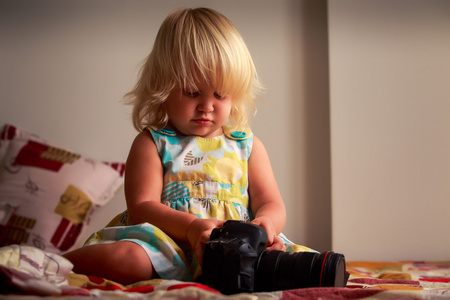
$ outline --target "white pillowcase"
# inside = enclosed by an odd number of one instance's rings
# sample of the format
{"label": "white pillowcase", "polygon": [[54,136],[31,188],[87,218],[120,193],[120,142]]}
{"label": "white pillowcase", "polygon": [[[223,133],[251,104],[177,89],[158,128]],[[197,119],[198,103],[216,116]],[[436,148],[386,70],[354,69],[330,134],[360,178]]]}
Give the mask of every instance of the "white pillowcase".
{"label": "white pillowcase", "polygon": [[123,183],[124,163],[107,163],[84,157],[69,150],[57,147],[35,135],[29,133],[7,124],[0,135],[0,246],[15,244],[24,244],[33,246],[49,252],[59,254],[68,250],[73,246],[88,224],[92,213],[98,207],[105,205],[112,198]]}

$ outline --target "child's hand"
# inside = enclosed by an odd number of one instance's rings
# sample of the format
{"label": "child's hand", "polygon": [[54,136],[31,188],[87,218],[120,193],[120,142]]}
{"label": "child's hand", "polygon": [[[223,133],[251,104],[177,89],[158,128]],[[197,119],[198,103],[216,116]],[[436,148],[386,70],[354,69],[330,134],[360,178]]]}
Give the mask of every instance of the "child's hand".
{"label": "child's hand", "polygon": [[268,237],[267,250],[280,250],[285,251],[285,246],[278,234],[275,230],[273,224],[269,218],[265,217],[257,217],[250,223],[260,226],[266,230]]}
{"label": "child's hand", "polygon": [[286,247],[282,240],[279,236],[276,236],[274,239],[272,244],[268,244],[267,249],[267,250],[272,251],[270,250],[275,250],[286,251]]}
{"label": "child's hand", "polygon": [[202,256],[204,249],[204,245],[210,240],[210,236],[213,229],[218,227],[222,227],[225,221],[221,221],[214,219],[202,219],[198,218],[191,223],[188,228],[187,235],[188,239],[193,250],[197,258],[200,265],[202,264]]}

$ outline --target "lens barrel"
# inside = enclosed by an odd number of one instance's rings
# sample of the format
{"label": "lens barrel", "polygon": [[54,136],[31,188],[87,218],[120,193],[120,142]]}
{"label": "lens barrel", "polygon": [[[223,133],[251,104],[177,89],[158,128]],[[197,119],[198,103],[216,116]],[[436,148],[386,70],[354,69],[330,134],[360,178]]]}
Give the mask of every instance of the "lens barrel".
{"label": "lens barrel", "polygon": [[320,261],[322,265],[321,270],[322,268],[320,279],[320,286],[329,287],[345,287],[348,279],[346,272],[345,257],[341,254],[336,253],[329,251],[320,254],[318,261]]}
{"label": "lens barrel", "polygon": [[256,265],[255,291],[267,291],[282,290],[311,287],[345,287],[347,280],[345,263],[345,259],[342,254],[336,253],[330,251],[321,253],[309,252],[286,252],[274,250],[262,252]]}

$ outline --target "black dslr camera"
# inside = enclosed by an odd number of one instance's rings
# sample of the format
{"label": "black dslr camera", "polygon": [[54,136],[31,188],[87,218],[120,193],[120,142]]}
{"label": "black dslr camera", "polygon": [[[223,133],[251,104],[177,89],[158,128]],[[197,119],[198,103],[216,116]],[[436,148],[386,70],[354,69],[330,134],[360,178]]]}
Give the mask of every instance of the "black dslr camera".
{"label": "black dslr camera", "polygon": [[199,281],[226,294],[234,294],[238,293],[271,291],[311,287],[344,287],[348,279],[344,255],[329,251],[321,253],[307,252],[300,252],[294,253],[274,250],[266,251],[266,245],[268,240],[266,231],[262,227],[240,221],[227,221],[222,228],[217,228],[212,231],[210,241],[206,243],[203,258],[203,273]]}

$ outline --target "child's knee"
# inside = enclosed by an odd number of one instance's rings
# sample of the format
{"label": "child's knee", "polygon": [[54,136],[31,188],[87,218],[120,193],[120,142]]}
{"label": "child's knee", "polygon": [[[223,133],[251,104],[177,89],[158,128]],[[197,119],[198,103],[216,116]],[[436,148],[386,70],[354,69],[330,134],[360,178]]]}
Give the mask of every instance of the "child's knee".
{"label": "child's knee", "polygon": [[123,241],[125,242],[116,242],[110,245],[115,246],[112,250],[115,254],[111,261],[124,271],[123,272],[129,275],[124,274],[124,276],[131,276],[135,281],[142,280],[148,280],[157,277],[150,259],[144,249],[136,243]]}

